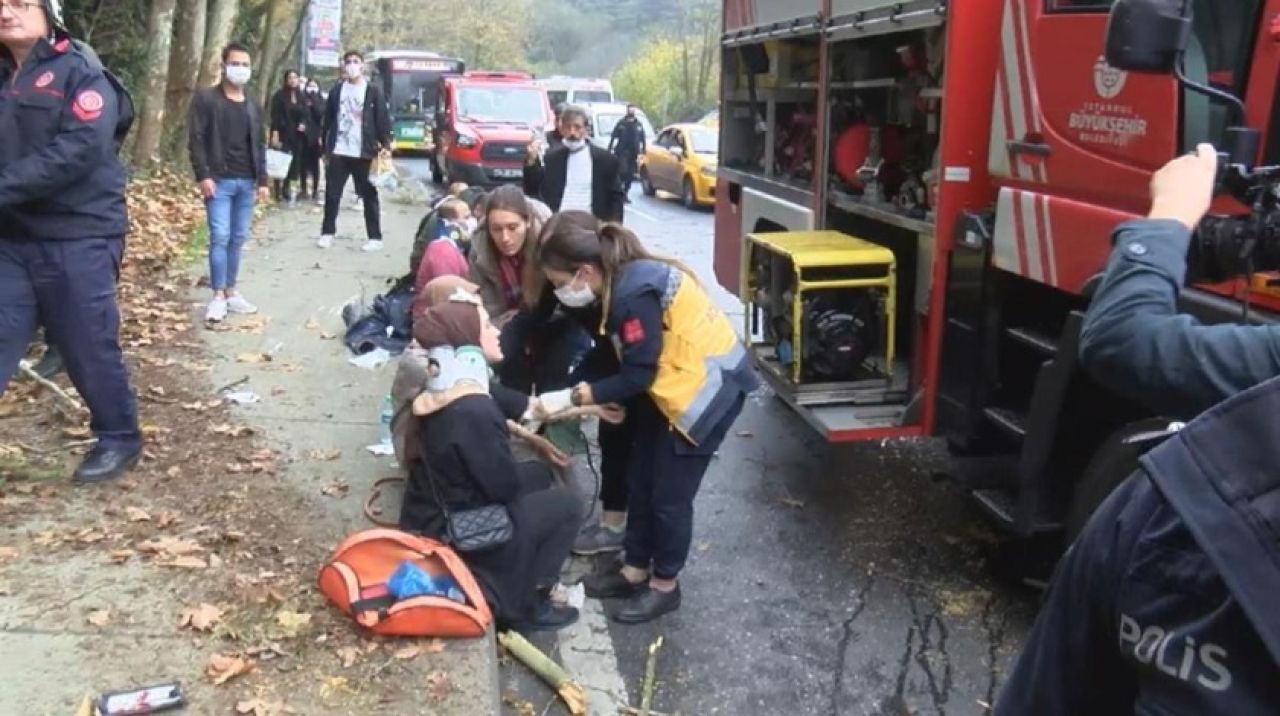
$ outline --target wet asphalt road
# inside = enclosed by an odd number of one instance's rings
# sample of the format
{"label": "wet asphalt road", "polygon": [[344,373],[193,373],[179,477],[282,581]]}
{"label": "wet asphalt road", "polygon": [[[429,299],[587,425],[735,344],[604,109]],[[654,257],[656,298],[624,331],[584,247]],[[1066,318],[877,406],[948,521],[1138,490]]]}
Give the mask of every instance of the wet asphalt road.
{"label": "wet asphalt road", "polygon": [[[1000,540],[955,486],[932,476],[947,468],[945,450],[931,440],[830,446],[820,439],[766,388],[753,396],[709,471],[696,502],[695,548],[682,579],[683,609],[648,625],[626,627],[609,622],[606,633],[597,633],[599,665],[611,672],[614,658],[630,704],[639,705],[648,645],[659,634],[666,639],[657,661],[656,711],[668,714],[809,715],[985,714],[1033,618],[1038,594],[995,576],[1001,566]],[[643,198],[636,186],[626,220],[652,250],[680,258],[698,271],[705,286],[717,286],[712,271],[712,217],[710,211],[686,211],[672,199]],[[517,666],[505,665],[503,689],[542,712],[552,693]],[[717,301],[740,322],[738,301],[716,287]],[[535,642],[554,656],[561,656],[559,638],[548,634]],[[565,713],[554,703],[547,713]]]}

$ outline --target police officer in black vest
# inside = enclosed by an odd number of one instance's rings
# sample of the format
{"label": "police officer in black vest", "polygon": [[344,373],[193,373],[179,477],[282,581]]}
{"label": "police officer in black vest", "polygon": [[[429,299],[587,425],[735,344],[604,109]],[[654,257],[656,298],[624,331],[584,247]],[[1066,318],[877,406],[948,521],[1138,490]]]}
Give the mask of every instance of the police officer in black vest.
{"label": "police officer in black vest", "polygon": [[136,462],[142,451],[136,408],[118,339],[120,318],[114,292],[128,227],[125,199],[126,172],[116,154],[120,137],[133,113],[126,97],[91,52],[74,43],[62,25],[60,0],[0,0],[0,143],[0,394],[41,324],[50,342],[61,350],[70,377],[92,413],[91,426],[99,441],[75,473],[77,482],[100,482],[120,476]]}
{"label": "police officer in black vest", "polygon": [[1115,250],[1086,316],[1081,345],[1081,364],[1109,388],[1178,418],[1208,411],[1143,458],[1139,468],[1102,504],[1060,564],[1043,609],[995,709],[996,716],[1161,713],[1252,715],[1280,713],[1280,498],[1280,326],[1204,325],[1177,311],[1192,232],[1209,209],[1218,159],[1213,147],[1203,144],[1195,154],[1176,159],[1155,175],[1152,184],[1153,204],[1148,218],[1124,224],[1115,231]]}

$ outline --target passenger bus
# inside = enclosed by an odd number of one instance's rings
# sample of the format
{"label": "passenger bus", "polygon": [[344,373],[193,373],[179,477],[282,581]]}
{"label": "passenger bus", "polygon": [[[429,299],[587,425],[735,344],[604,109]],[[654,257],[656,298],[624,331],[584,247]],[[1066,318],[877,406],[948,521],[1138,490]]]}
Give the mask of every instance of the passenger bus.
{"label": "passenger bus", "polygon": [[434,121],[432,111],[437,103],[440,76],[464,73],[465,63],[461,60],[426,51],[379,50],[370,54],[367,60],[372,69],[372,79],[380,86],[388,100],[393,124],[393,146],[395,151],[424,153],[429,156],[434,153]]}

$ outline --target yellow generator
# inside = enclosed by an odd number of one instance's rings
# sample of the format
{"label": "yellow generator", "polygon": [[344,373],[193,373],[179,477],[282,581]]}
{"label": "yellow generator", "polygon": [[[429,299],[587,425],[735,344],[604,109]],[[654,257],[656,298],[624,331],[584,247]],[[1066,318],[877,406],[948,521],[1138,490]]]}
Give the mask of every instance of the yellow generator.
{"label": "yellow generator", "polygon": [[895,389],[896,260],[891,249],[832,230],[752,234],[747,237],[743,258],[745,330],[755,361],[771,384],[795,402],[811,405],[848,402],[881,402]]}

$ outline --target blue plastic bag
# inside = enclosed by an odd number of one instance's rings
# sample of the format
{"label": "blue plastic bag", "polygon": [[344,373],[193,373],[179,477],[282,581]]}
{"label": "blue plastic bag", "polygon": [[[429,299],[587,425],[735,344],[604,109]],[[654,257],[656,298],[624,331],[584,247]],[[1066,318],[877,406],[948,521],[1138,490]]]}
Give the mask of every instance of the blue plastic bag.
{"label": "blue plastic bag", "polygon": [[443,597],[462,604],[466,603],[465,596],[455,581],[448,575],[433,577],[411,560],[406,560],[394,572],[388,582],[388,591],[398,601],[420,596],[434,596]]}

